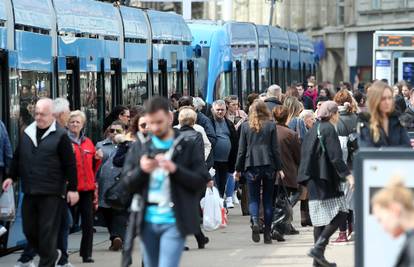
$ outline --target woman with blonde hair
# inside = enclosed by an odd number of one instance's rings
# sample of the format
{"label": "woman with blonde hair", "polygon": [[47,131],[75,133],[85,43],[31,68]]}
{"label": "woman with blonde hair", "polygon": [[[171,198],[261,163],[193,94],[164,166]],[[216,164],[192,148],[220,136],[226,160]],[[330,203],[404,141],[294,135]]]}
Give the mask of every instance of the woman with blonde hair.
{"label": "woman with blonde hair", "polygon": [[387,232],[394,238],[398,238],[405,233],[406,239],[401,251],[400,255],[395,266],[398,267],[414,266],[414,257],[413,253],[414,249],[414,204],[413,192],[409,188],[405,187],[403,182],[398,178],[394,178],[388,186],[380,190],[374,195],[371,201],[373,209],[373,213],[386,232]]}
{"label": "woman with blonde hair", "polygon": [[240,127],[240,132],[239,147],[234,176],[236,180],[239,180],[241,172],[245,172],[246,182],[248,186],[249,202],[249,210],[251,217],[252,240],[260,243],[259,208],[261,187],[262,185],[263,203],[265,224],[264,235],[264,244],[272,244],[271,231],[273,209],[272,205],[273,189],[275,182],[275,174],[277,171],[283,180],[284,178],[279,151],[276,124],[271,120],[269,111],[266,104],[260,100],[255,100],[250,108],[248,120],[244,122]]}
{"label": "woman with blonde hair", "polygon": [[285,100],[283,106],[285,106],[286,107],[288,111],[288,115],[286,123],[289,128],[297,133],[300,141],[302,142],[303,139],[307,131],[306,126],[303,120],[299,117],[304,108],[302,103],[295,97],[291,96],[287,96]]}
{"label": "woman with blonde hair", "polygon": [[360,147],[410,147],[410,141],[406,130],[401,125],[398,116],[394,111],[394,102],[393,91],[391,87],[382,81],[377,81],[372,84],[368,91],[367,101],[368,105],[369,114],[360,114],[360,121],[359,125],[360,137],[358,142]]}

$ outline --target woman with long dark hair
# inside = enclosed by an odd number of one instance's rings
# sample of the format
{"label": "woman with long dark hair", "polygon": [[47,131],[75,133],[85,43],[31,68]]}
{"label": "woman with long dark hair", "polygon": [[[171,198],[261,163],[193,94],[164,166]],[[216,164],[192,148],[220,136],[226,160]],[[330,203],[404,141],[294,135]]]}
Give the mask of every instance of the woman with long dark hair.
{"label": "woman with long dark hair", "polygon": [[309,208],[311,220],[314,227],[314,237],[315,245],[310,251],[308,255],[314,258],[314,266],[337,266],[325,260],[324,253],[330,237],[335,233],[339,226],[345,221],[348,211],[344,194],[342,190],[341,183],[344,179],[348,180],[351,189],[353,190],[354,180],[347,165],[343,159],[341,147],[338,135],[335,128],[339,120],[338,105],[333,101],[328,101],[323,103],[318,111],[318,117],[319,121],[309,131],[303,143],[301,152],[302,158],[299,169],[298,182],[307,186],[309,194]]}
{"label": "woman with long dark hair", "polygon": [[236,180],[239,180],[241,172],[244,170],[247,182],[249,197],[249,209],[251,217],[252,239],[255,242],[260,242],[259,211],[260,194],[262,185],[263,202],[265,226],[264,231],[264,243],[268,244],[272,244],[271,231],[271,227],[273,211],[272,203],[273,191],[275,179],[275,173],[278,172],[283,180],[284,174],[281,167],[281,162],[279,153],[276,124],[270,119],[270,113],[265,103],[260,100],[255,100],[250,108],[248,120],[243,123],[240,128],[241,130],[239,144],[239,148],[234,176]]}

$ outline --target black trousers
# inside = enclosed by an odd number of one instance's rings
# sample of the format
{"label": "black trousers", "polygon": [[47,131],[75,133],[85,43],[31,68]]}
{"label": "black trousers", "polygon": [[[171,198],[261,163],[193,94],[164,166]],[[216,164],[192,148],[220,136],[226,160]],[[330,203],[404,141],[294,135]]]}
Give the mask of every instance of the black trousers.
{"label": "black trousers", "polygon": [[220,195],[220,197],[224,197],[225,190],[229,171],[228,164],[227,162],[215,162],[214,164],[214,168],[216,172],[215,177],[216,175],[215,182],[217,187]]}
{"label": "black trousers", "polygon": [[79,201],[77,205],[80,213],[81,221],[82,234],[80,250],[80,257],[85,258],[92,257],[93,237],[93,216],[94,218],[93,203],[94,191],[80,191],[79,194]]}
{"label": "black trousers", "polygon": [[127,225],[128,217],[128,212],[124,210],[118,210],[110,208],[101,208],[100,206],[99,210],[101,211],[108,229],[108,231],[110,235],[110,239],[112,242],[114,238],[118,237],[124,240]]}
{"label": "black trousers", "polygon": [[57,240],[62,217],[61,213],[64,205],[65,205],[63,197],[48,195],[25,195],[23,201],[22,208],[23,230],[29,244],[40,255],[39,267],[51,267],[55,266],[55,262],[57,259]]}

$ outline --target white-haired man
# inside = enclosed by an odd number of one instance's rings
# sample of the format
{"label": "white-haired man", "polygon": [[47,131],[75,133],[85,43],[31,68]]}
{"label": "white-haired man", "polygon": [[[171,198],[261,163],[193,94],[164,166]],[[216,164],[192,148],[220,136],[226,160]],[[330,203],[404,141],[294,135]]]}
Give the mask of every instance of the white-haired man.
{"label": "white-haired man", "polygon": [[70,116],[70,105],[69,101],[65,98],[57,98],[53,100],[53,114],[58,124],[62,127],[66,127]]}
{"label": "white-haired man", "polygon": [[264,101],[266,104],[270,112],[277,106],[280,105],[282,105],[281,98],[282,100],[282,90],[280,86],[275,84],[273,85],[272,85],[267,89],[266,98]]}

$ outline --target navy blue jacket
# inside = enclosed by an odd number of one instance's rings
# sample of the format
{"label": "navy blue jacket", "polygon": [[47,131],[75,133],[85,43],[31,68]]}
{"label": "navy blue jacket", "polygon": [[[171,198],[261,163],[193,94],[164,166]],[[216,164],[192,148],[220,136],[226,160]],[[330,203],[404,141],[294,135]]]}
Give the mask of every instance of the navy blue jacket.
{"label": "navy blue jacket", "polygon": [[7,170],[10,166],[13,155],[13,153],[10,141],[5,125],[0,120],[0,168],[3,168]]}
{"label": "navy blue jacket", "polygon": [[359,133],[359,138],[358,143],[360,148],[365,147],[411,147],[410,140],[407,133],[406,129],[402,126],[399,119],[398,114],[394,113],[390,115],[389,119],[388,132],[388,137],[382,127],[380,130],[380,138],[378,142],[374,142],[370,128],[370,115],[365,113],[364,114],[360,114],[359,119],[358,127]]}

